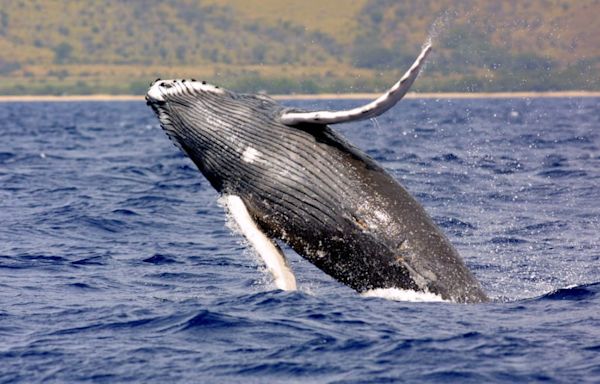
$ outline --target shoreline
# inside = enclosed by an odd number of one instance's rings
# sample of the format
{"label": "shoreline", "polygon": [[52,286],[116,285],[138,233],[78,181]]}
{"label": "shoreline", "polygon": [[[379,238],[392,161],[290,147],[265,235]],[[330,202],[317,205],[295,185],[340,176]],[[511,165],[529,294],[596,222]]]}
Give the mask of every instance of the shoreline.
{"label": "shoreline", "polygon": [[[573,98],[600,97],[600,91],[554,91],[550,92],[494,92],[476,93],[454,92],[417,93],[411,92],[404,97],[410,99],[492,99],[496,98],[500,99],[515,98]],[[0,102],[68,102],[91,101],[144,101],[144,96],[139,95],[118,95],[97,94],[93,95],[16,95],[12,96],[6,95],[0,95]],[[328,100],[326,99],[351,100],[374,99],[381,95],[381,93],[342,93],[338,94],[300,94],[278,95],[269,95],[277,100]]]}

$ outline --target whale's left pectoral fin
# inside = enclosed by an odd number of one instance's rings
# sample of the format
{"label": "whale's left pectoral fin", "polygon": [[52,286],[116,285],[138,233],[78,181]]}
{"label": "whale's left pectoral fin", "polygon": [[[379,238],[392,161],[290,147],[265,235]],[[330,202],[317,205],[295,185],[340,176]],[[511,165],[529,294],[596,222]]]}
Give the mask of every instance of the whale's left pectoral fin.
{"label": "whale's left pectoral fin", "polygon": [[267,268],[272,273],[277,288],[284,290],[296,290],[296,281],[293,273],[287,264],[285,257],[281,249],[259,229],[255,222],[250,215],[243,201],[239,196],[230,195],[225,197],[226,205],[230,213],[244,236],[251,244],[263,260]]}
{"label": "whale's left pectoral fin", "polygon": [[339,123],[362,120],[372,118],[380,115],[392,107],[403,98],[415,80],[427,57],[431,50],[431,46],[429,43],[425,45],[420,54],[410,68],[399,81],[392,86],[388,91],[375,100],[363,106],[348,110],[338,111],[292,112],[285,112],[280,116],[280,120],[283,124],[293,126],[305,123],[310,124],[318,124],[322,125]]}

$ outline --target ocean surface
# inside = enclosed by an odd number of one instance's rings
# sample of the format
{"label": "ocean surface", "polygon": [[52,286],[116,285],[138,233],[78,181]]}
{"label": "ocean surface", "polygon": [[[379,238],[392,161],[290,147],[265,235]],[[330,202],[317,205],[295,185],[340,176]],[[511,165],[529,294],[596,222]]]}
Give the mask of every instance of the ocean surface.
{"label": "ocean surface", "polygon": [[[299,284],[298,292],[279,292],[241,236],[230,229],[218,196],[192,164],[170,143],[150,109],[141,102],[0,103],[0,383],[77,382],[128,383],[256,383],[521,382],[600,383],[600,98],[558,99],[406,100],[376,120],[336,126],[347,138],[385,166],[423,205],[452,241],[493,300],[490,304],[461,305],[444,302],[423,303],[362,296],[330,278],[286,248]],[[310,109],[355,107],[358,101],[322,100],[285,103]]]}

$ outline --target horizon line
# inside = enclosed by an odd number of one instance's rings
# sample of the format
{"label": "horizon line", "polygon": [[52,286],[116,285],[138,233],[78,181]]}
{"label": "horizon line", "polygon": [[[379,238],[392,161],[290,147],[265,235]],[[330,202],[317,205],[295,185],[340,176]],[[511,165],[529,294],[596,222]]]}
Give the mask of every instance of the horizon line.
{"label": "horizon line", "polygon": [[[421,93],[411,92],[404,97],[407,99],[467,99],[500,98],[504,99],[513,98],[557,98],[600,97],[600,91],[592,91],[571,90],[567,91],[551,91],[483,92],[425,92]],[[144,101],[144,95],[93,94],[88,95],[0,95],[0,102],[33,102],[88,101]],[[267,95],[277,100],[316,100],[337,99],[341,100],[346,99],[351,100],[370,99],[374,99],[380,96],[380,93],[331,93],[309,94],[279,94]]]}

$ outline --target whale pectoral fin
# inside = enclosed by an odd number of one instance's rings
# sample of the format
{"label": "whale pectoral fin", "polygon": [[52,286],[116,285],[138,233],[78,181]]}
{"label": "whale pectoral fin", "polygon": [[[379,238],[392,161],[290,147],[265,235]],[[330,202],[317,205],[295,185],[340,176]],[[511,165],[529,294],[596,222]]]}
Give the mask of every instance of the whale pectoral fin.
{"label": "whale pectoral fin", "polygon": [[348,110],[338,111],[293,112],[285,112],[281,115],[280,120],[284,125],[298,125],[303,123],[318,124],[324,125],[331,124],[362,120],[375,117],[380,115],[392,107],[403,98],[415,80],[427,57],[431,50],[431,45],[427,43],[413,64],[400,80],[396,83],[385,93],[375,100],[363,106]]}
{"label": "whale pectoral fin", "polygon": [[277,288],[284,290],[296,290],[296,285],[295,276],[287,264],[285,257],[279,246],[266,236],[258,227],[250,215],[242,199],[238,196],[232,195],[225,196],[226,205],[231,215],[237,224],[240,230],[245,237],[251,244],[263,260],[267,268],[272,273]]}

